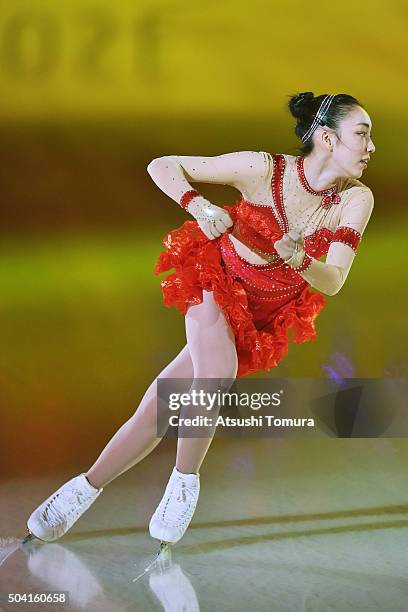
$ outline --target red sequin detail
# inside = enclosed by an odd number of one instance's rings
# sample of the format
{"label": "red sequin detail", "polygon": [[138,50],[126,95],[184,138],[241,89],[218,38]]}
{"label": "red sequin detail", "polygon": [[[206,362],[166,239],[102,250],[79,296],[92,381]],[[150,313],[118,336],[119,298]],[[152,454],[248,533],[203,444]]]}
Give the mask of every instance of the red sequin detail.
{"label": "red sequin detail", "polygon": [[327,208],[331,206],[332,204],[336,204],[340,203],[341,199],[339,195],[334,193],[330,195],[326,195],[322,200],[322,204],[323,208]]}
{"label": "red sequin detail", "polygon": [[285,211],[283,200],[283,176],[286,162],[283,154],[273,154],[273,164],[274,166],[272,184],[272,196],[280,219],[279,220],[281,226],[285,233],[289,233],[289,226]]}
{"label": "red sequin detail", "polygon": [[332,237],[331,242],[340,242],[345,244],[349,246],[356,252],[361,239],[361,234],[355,230],[351,228],[344,226],[339,226],[334,233]]}
{"label": "red sequin detail", "polygon": [[[287,355],[289,343],[288,330],[292,329],[292,341],[299,343],[316,339],[314,320],[326,304],[326,298],[320,293],[312,291],[299,272],[307,268],[313,260],[327,254],[331,242],[338,240],[356,248],[360,238],[349,228],[341,227],[334,232],[324,227],[305,237],[304,247],[306,252],[304,260],[297,270],[284,263],[280,257],[266,264],[251,264],[238,255],[229,236],[230,232],[248,246],[263,252],[278,255],[273,244],[289,230],[283,202],[283,177],[285,158],[280,154],[273,155],[274,173],[272,188],[274,207],[248,202],[243,198],[223,207],[230,215],[234,225],[219,237],[211,240],[202,232],[196,221],[186,221],[182,226],[171,231],[165,236],[163,242],[167,249],[160,254],[154,269],[155,274],[175,270],[160,282],[166,307],[174,306],[185,316],[190,305],[203,303],[203,290],[212,291],[215,300],[222,310],[234,334],[238,358],[237,378],[259,371],[267,371],[275,367]],[[322,195],[326,198],[325,205],[338,204],[341,197],[327,189]],[[186,206],[192,197],[201,194],[192,190],[183,195],[181,202]]]}
{"label": "red sequin detail", "polygon": [[197,196],[201,196],[199,192],[195,190],[190,190],[186,192],[185,192],[181,198],[180,201],[180,206],[185,209],[186,209],[191,199]]}
{"label": "red sequin detail", "polygon": [[341,202],[341,197],[336,193],[337,185],[334,186],[328,189],[317,191],[312,188],[309,184],[306,178],[304,171],[304,156],[299,156],[296,161],[296,166],[300,182],[306,191],[314,195],[323,195],[322,202],[322,207],[327,209],[333,204],[337,204]]}
{"label": "red sequin detail", "polygon": [[241,198],[237,204],[237,219],[232,230],[232,235],[240,240],[250,248],[253,247],[266,253],[277,254],[273,246],[276,240],[282,238],[283,233],[274,215],[272,207],[262,206],[257,207]]}
{"label": "red sequin detail", "polygon": [[[184,316],[190,305],[199,304],[203,301],[202,290],[212,291],[215,300],[222,310],[234,334],[238,358],[237,378],[259,371],[267,371],[275,367],[287,355],[289,346],[288,329],[292,330],[292,340],[298,344],[316,339],[314,320],[326,304],[326,299],[322,294],[312,291],[299,274],[286,265],[273,270],[262,270],[260,266],[245,264],[237,254],[228,236],[230,230],[213,240],[208,239],[194,220],[188,220],[182,226],[171,231],[165,236],[163,242],[166,248],[160,255],[154,269],[155,274],[174,270],[160,282],[165,306],[177,308]],[[261,230],[271,231],[274,226],[277,235],[276,225],[272,225],[267,207],[252,207],[241,199],[233,205],[224,206],[234,222],[250,220],[254,232],[258,223]],[[296,283],[300,283],[296,288],[292,287]]]}
{"label": "red sequin detail", "polygon": [[[254,268],[243,261],[236,252],[234,246],[231,242],[226,232],[220,239],[222,256],[230,272],[248,284],[248,292],[253,288],[269,293],[268,298],[281,298],[283,294],[292,294],[299,293],[299,287],[303,287],[306,283],[304,280],[293,274],[293,270],[290,266],[282,265],[282,259],[280,266],[270,270],[263,270],[260,266]],[[270,268],[269,265],[264,267]]]}
{"label": "red sequin detail", "polygon": [[325,195],[329,194],[334,188],[325,189],[317,191],[312,188],[308,182],[304,172],[304,156],[299,156],[296,161],[296,166],[298,174],[299,179],[303,187],[310,193],[314,195]]}

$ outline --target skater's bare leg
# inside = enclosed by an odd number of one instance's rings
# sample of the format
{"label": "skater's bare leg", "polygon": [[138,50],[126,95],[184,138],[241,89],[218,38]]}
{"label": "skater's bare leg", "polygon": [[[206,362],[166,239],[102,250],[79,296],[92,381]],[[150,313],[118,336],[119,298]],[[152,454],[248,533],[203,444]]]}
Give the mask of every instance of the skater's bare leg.
{"label": "skater's bare leg", "polygon": [[91,484],[98,488],[103,487],[143,459],[158,445],[162,438],[157,436],[157,388],[156,384],[157,378],[184,378],[190,381],[186,389],[187,392],[193,378],[193,365],[187,344],[176,357],[153,381],[145,393],[136,411],[129,420],[124,423],[109,442],[93,465],[85,474]]}
{"label": "skater's bare leg", "polygon": [[[191,389],[205,387],[207,391],[215,391],[223,386],[223,379],[227,382],[235,379],[238,366],[238,361],[234,336],[221,309],[214,300],[212,292],[203,291],[203,303],[189,307],[185,318],[187,341],[194,369],[194,379],[213,379],[204,384],[201,380],[192,383]],[[209,437],[178,437],[176,466],[179,471],[185,473],[198,473],[213,438],[214,428],[209,433]],[[205,407],[202,413],[206,413]],[[226,386],[224,391],[230,387]]]}

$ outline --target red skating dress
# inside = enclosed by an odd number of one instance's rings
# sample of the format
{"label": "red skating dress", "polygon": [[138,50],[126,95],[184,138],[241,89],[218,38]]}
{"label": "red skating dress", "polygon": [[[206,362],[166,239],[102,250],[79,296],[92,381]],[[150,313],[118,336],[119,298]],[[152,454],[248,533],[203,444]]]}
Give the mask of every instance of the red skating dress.
{"label": "red skating dress", "polygon": [[[161,252],[154,268],[155,274],[176,270],[160,281],[165,307],[176,307],[184,316],[191,305],[200,304],[203,299],[203,290],[212,291],[215,300],[222,310],[230,327],[234,333],[238,358],[238,377],[274,368],[287,355],[289,343],[288,330],[292,331],[292,341],[299,344],[316,338],[315,320],[326,304],[326,299],[322,294],[310,289],[310,284],[278,256],[273,246],[289,229],[284,207],[282,189],[285,160],[283,155],[275,154],[273,158],[275,166],[272,191],[275,208],[246,201],[243,196],[232,204],[224,206],[235,224],[218,238],[210,239],[203,233],[195,220],[187,220],[179,227],[169,232],[163,240],[166,250]],[[334,232],[323,228],[305,237],[305,251],[317,259],[327,253]],[[276,259],[266,264],[252,264],[239,256],[229,236],[230,232],[248,246],[275,255]]]}

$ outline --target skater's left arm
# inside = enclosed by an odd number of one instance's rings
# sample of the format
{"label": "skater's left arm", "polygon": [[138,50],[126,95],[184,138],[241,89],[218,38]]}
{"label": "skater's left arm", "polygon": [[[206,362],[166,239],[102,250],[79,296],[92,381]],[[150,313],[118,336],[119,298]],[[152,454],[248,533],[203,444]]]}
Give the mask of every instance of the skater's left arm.
{"label": "skater's left arm", "polygon": [[[291,267],[297,270],[300,275],[313,287],[328,295],[334,295],[340,291],[348,275],[355,257],[362,236],[370,218],[374,205],[373,194],[369,188],[365,187],[357,189],[342,212],[339,224],[332,238],[325,262],[320,261],[306,254],[304,250],[304,241],[302,236],[292,230],[279,241],[275,243],[276,250]],[[299,250],[295,251],[296,242]]]}

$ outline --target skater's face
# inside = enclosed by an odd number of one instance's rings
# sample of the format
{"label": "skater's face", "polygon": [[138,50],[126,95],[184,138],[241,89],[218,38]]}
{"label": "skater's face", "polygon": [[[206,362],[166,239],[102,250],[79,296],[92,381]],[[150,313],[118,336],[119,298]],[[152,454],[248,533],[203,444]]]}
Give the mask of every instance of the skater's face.
{"label": "skater's face", "polygon": [[371,137],[372,122],[367,112],[362,107],[358,106],[352,109],[340,122],[337,130],[332,130],[328,128],[326,134],[323,126],[322,142],[331,155],[332,159],[341,176],[356,178],[360,178],[366,168],[371,154],[375,151],[375,147]]}

